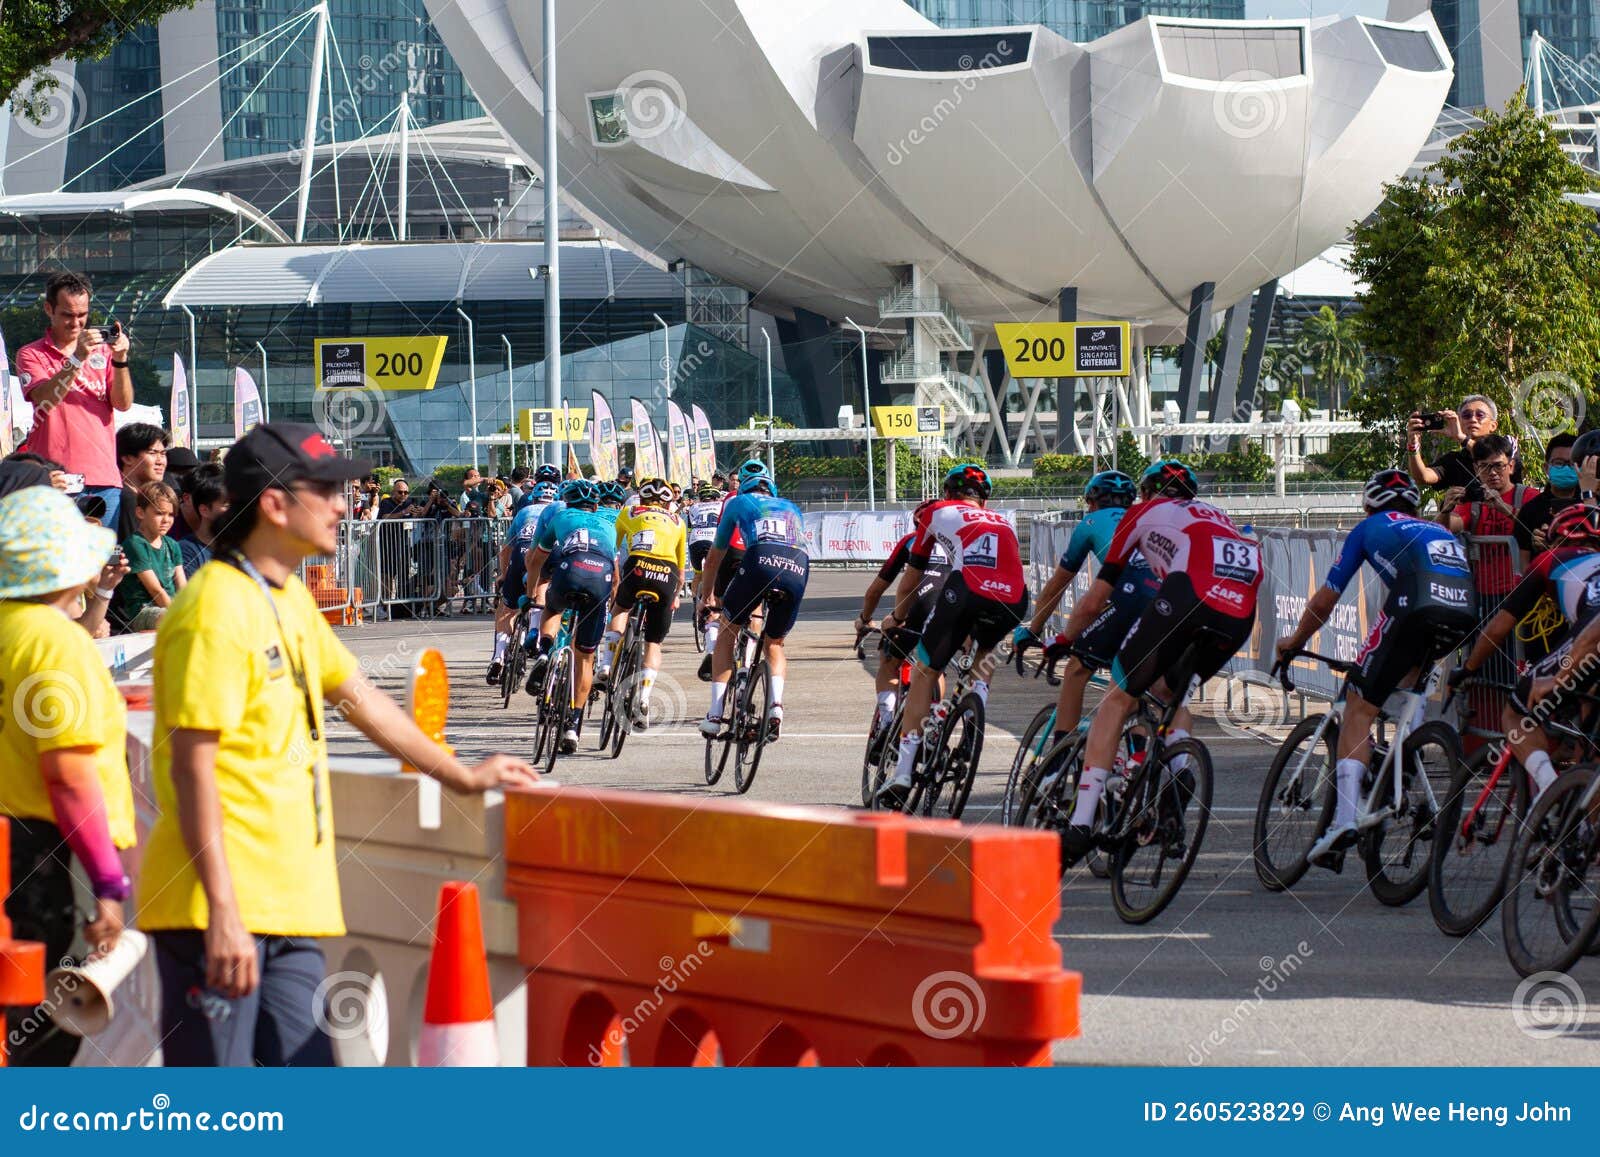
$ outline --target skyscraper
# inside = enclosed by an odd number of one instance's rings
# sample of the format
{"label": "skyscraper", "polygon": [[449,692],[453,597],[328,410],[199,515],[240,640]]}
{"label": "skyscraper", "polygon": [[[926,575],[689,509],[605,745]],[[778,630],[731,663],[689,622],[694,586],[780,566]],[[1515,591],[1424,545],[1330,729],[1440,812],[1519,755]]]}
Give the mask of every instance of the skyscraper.
{"label": "skyscraper", "polygon": [[1573,60],[1586,75],[1580,77],[1570,66],[1544,68],[1542,90],[1547,107],[1593,103],[1600,80],[1600,3],[1595,0],[1389,0],[1388,17],[1404,20],[1430,7],[1456,63],[1456,78],[1447,101],[1463,109],[1503,106],[1524,82],[1532,37],[1536,31],[1555,51]]}

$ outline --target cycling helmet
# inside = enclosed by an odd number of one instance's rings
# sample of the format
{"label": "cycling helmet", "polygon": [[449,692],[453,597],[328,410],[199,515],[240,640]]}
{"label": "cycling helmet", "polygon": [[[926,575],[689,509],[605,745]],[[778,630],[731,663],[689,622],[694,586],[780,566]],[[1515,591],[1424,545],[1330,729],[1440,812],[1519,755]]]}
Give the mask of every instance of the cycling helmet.
{"label": "cycling helmet", "polygon": [[751,458],[741,464],[736,475],[741,486],[745,481],[753,477],[771,477],[766,464],[762,459]]}
{"label": "cycling helmet", "polygon": [[1407,471],[1392,468],[1378,471],[1366,483],[1363,494],[1364,507],[1371,512],[1386,510],[1396,503],[1402,504],[1412,512],[1416,511],[1421,501],[1420,491]]}
{"label": "cycling helmet", "polygon": [[1129,476],[1119,471],[1100,471],[1088,479],[1082,496],[1087,500],[1094,500],[1103,504],[1126,507],[1131,505],[1136,495],[1135,484]]}
{"label": "cycling helmet", "polygon": [[723,497],[723,490],[715,484],[708,482],[701,482],[695,492],[695,498],[699,501],[715,501]]}
{"label": "cycling helmet", "polygon": [[673,495],[670,484],[666,480],[659,478],[649,478],[640,483],[639,496],[641,503],[655,503],[664,505],[672,500]]}
{"label": "cycling helmet", "polygon": [[628,484],[632,482],[634,473],[632,468],[624,466],[618,470],[616,480],[621,483]]}
{"label": "cycling helmet", "polygon": [[989,498],[992,492],[992,485],[986,471],[982,466],[974,463],[962,463],[952,468],[946,476],[943,487],[945,494],[951,497],[965,495],[985,500]]}
{"label": "cycling helmet", "polygon": [[547,463],[537,467],[534,476],[535,483],[554,483],[559,484],[561,480],[561,471],[556,465]]}
{"label": "cycling helmet", "polygon": [[1160,459],[1150,465],[1141,476],[1140,488],[1146,495],[1188,498],[1194,497],[1198,490],[1198,480],[1192,469],[1177,459]]}
{"label": "cycling helmet", "polygon": [[591,481],[581,478],[568,481],[561,489],[562,499],[570,506],[596,506],[600,498],[599,488]]}
{"label": "cycling helmet", "polygon": [[561,489],[555,482],[545,481],[536,484],[532,491],[534,501],[544,503],[556,500]]}
{"label": "cycling helmet", "polygon": [[1600,550],[1600,508],[1584,503],[1567,507],[1556,515],[1549,525],[1546,535],[1548,546],[1570,546],[1593,550]]}
{"label": "cycling helmet", "polygon": [[777,497],[778,491],[775,481],[769,476],[764,473],[749,475],[741,481],[739,492],[742,496],[762,489],[772,496]]}
{"label": "cycling helmet", "polygon": [[621,482],[612,480],[599,483],[597,489],[598,501],[603,504],[615,505],[619,506],[625,503],[627,499],[628,490]]}

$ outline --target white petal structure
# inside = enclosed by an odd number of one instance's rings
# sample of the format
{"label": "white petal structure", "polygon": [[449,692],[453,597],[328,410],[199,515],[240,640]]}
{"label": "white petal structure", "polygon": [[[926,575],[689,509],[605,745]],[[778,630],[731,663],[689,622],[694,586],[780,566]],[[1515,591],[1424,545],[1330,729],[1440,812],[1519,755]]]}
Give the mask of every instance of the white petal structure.
{"label": "white petal structure", "polygon": [[[1148,17],[1088,44],[1075,44],[1040,26],[942,31],[898,0],[559,0],[562,191],[629,237],[667,259],[682,258],[777,301],[828,315],[870,313],[901,267],[915,264],[958,311],[978,323],[1052,316],[1059,287],[1077,286],[1081,314],[1180,323],[1195,285],[1211,280],[1219,308],[1319,254],[1380,202],[1383,182],[1403,174],[1430,133],[1452,80],[1452,62],[1430,14],[1402,24],[1359,17],[1260,23]],[[483,105],[533,164],[541,152],[540,5],[529,0],[427,0],[431,16]]]}

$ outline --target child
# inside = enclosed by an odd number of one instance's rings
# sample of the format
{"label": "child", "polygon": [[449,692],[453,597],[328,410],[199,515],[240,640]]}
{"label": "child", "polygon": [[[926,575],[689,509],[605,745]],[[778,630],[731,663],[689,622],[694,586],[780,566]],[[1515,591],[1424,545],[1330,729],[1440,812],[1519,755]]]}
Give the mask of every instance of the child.
{"label": "child", "polygon": [[165,483],[153,482],[139,489],[135,494],[137,532],[120,544],[131,572],[118,584],[112,615],[123,631],[153,630],[177,591],[187,585],[179,544],[167,536],[173,524],[178,501],[175,491]]}

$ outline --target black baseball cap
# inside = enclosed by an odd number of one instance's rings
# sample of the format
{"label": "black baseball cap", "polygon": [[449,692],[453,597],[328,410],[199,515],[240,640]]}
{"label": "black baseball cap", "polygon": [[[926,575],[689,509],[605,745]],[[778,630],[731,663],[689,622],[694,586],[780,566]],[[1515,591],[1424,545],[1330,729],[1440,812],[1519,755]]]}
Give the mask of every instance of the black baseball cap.
{"label": "black baseball cap", "polygon": [[174,447],[167,450],[166,456],[168,472],[186,472],[194,469],[202,464],[201,460],[192,449],[185,447]]}
{"label": "black baseball cap", "polygon": [[224,481],[231,500],[237,503],[250,501],[268,488],[282,488],[299,481],[330,482],[354,481],[374,469],[369,461],[341,457],[335,448],[314,425],[299,423],[271,423],[256,426],[230,448],[224,460]]}

